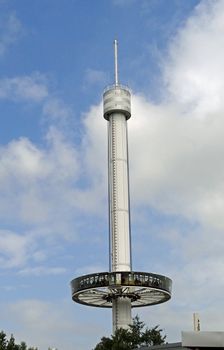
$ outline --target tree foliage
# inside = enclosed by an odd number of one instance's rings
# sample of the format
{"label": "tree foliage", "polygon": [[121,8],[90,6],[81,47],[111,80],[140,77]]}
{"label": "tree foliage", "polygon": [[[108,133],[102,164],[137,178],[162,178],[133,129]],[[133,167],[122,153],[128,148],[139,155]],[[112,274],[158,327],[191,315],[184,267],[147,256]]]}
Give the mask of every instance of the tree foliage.
{"label": "tree foliage", "polygon": [[121,329],[116,330],[115,334],[110,337],[111,338],[106,337],[102,337],[100,342],[96,346],[93,350],[131,350],[140,348],[142,346],[146,346],[159,345],[165,343],[166,335],[162,336],[162,329],[160,329],[158,325],[152,328],[147,328],[144,322],[140,321],[139,316],[136,316],[133,320],[133,324],[127,329]]}
{"label": "tree foliage", "polygon": [[21,342],[20,344],[17,344],[16,345],[14,335],[13,337],[12,333],[8,341],[5,331],[4,333],[2,330],[0,333],[0,350],[38,350],[37,348],[29,347],[28,348],[25,342]]}

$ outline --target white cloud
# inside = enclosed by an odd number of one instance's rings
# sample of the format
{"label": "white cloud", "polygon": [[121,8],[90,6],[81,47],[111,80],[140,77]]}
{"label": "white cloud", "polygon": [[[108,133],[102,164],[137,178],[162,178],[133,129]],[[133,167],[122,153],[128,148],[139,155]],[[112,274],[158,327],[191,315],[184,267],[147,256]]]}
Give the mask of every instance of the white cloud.
{"label": "white cloud", "polygon": [[2,78],[0,81],[0,99],[7,99],[17,101],[40,102],[44,100],[48,95],[47,81],[45,76],[39,73],[34,73],[30,76],[22,76],[11,78]]}
{"label": "white cloud", "polygon": [[[53,308],[53,306],[51,303],[47,303],[37,300],[24,300],[11,305],[7,307],[7,312],[21,324],[20,328],[20,332],[16,333],[17,337],[20,337],[33,346],[38,346],[39,349],[44,349],[47,343],[49,347],[54,346],[58,339],[57,340],[56,334],[58,333],[71,331],[75,327],[67,321],[63,311],[57,308]],[[35,334],[41,334],[41,337],[36,337]],[[26,328],[28,334],[24,334]]]}
{"label": "white cloud", "polygon": [[[83,121],[84,131],[84,136],[82,142],[82,151],[84,158],[84,166],[87,172],[87,175],[91,177],[91,181],[94,183],[98,181],[102,182],[107,177],[105,163],[106,165],[107,148],[107,123],[103,117],[103,113],[102,104],[98,106],[92,106],[88,112],[84,117]],[[92,177],[91,174],[96,174]]]}
{"label": "white cloud", "polygon": [[43,276],[48,275],[60,275],[66,273],[66,269],[61,267],[52,267],[38,266],[33,268],[26,268],[19,271],[19,274],[22,275]]}
{"label": "white cloud", "polygon": [[64,201],[69,194],[72,185],[78,179],[79,173],[79,167],[78,154],[75,148],[65,140],[63,135],[55,129],[51,129],[47,136],[47,144],[46,148],[39,148],[29,140],[25,138],[13,141],[4,147],[1,147],[0,152],[1,164],[0,162],[1,192],[2,194],[0,202],[1,213],[0,216],[7,217],[14,215],[14,220],[22,220],[22,222],[37,223],[45,222],[55,215],[54,209],[58,206],[63,205]]}
{"label": "white cloud", "polygon": [[103,272],[105,270],[105,266],[93,265],[88,265],[86,266],[82,266],[82,267],[75,270],[75,275],[79,276],[83,275],[88,274],[99,272]]}
{"label": "white cloud", "polygon": [[29,140],[25,138],[21,138],[21,139],[13,141],[5,147],[1,147],[1,176],[2,184],[9,176],[13,176],[15,173],[15,166],[17,170],[15,175],[23,179],[24,178],[26,182],[28,177],[34,179],[41,177],[44,177],[50,170],[47,163],[43,153]]}
{"label": "white cloud", "polygon": [[[79,134],[79,130],[76,130],[76,120],[73,109],[68,105],[58,96],[54,89],[50,88],[51,84],[51,79],[46,75],[42,74],[39,72],[32,72],[30,75],[18,76],[11,78],[0,78],[0,99],[12,102],[18,104],[25,104],[25,106],[32,107],[32,112],[39,107],[41,112],[39,112],[39,118],[41,126],[45,128],[46,139],[50,140],[51,136],[58,130],[61,135],[62,136],[71,142],[75,136]],[[31,147],[35,148],[35,144]]]}
{"label": "white cloud", "polygon": [[88,87],[92,85],[99,84],[103,85],[102,84],[106,85],[106,84],[108,81],[108,74],[100,70],[99,70],[88,68],[85,73],[84,80],[84,84],[85,88],[87,85]]}
{"label": "white cloud", "polygon": [[1,267],[4,268],[14,268],[16,267],[25,265],[29,257],[30,251],[31,253],[32,240],[31,238],[26,236],[27,235],[21,235],[5,230],[0,230],[0,259]]}
{"label": "white cloud", "polygon": [[[222,196],[223,190],[222,181],[223,167],[219,159],[223,157],[222,124],[222,119],[220,115],[211,116],[206,120],[184,115],[179,107],[177,108],[174,104],[154,105],[141,96],[133,95],[133,115],[129,123],[130,162],[131,168],[131,186],[133,194],[133,203],[140,205],[145,204],[152,206],[165,213],[171,214],[182,215],[188,219],[199,221],[202,225],[209,224],[217,229],[223,227],[222,208]],[[85,169],[85,175],[91,186],[91,193],[81,191],[80,198],[91,198],[93,194],[93,202],[99,200],[100,192],[93,192],[102,185],[101,189],[105,192],[106,180],[106,122],[102,117],[102,105],[98,107],[93,107],[87,114],[84,120],[85,131],[82,146],[82,169]]]}
{"label": "white cloud", "polygon": [[45,75],[38,72],[34,72],[30,75],[18,76],[12,78],[8,78],[8,77],[0,79],[0,99],[5,100],[13,101],[15,103],[21,103],[32,104],[34,107],[39,104],[42,108],[42,114],[40,115],[42,123],[46,124],[46,121],[48,126],[53,124],[57,126],[60,130],[64,129],[68,133],[70,126],[72,116],[74,119],[74,113],[70,106],[66,105],[63,100],[56,96],[54,92],[49,87],[50,83],[50,79]]}
{"label": "white cloud", "polygon": [[[169,301],[168,303],[155,306],[149,308],[145,308],[140,311],[141,315],[141,319],[150,327],[154,327],[158,323],[163,330],[163,334],[167,336],[166,341],[170,343],[175,342],[181,342],[181,331],[193,331],[193,313],[198,312],[200,316],[201,326],[201,331],[223,331],[223,315],[222,310],[217,308],[209,307],[205,310],[198,309],[197,307],[190,302],[187,307],[183,308],[179,305],[178,308],[173,301]],[[135,310],[135,314],[137,312],[140,310]]]}
{"label": "white cloud", "polygon": [[[224,220],[223,216],[224,204],[224,191],[223,180],[224,174],[223,157],[224,143],[223,139],[224,123],[223,87],[224,73],[223,67],[224,53],[221,43],[224,32],[223,21],[224,5],[223,1],[203,1],[172,42],[163,67],[168,90],[164,104],[154,105],[142,97],[133,96],[133,119],[129,121],[131,177],[134,205],[139,206],[144,205],[159,212],[161,217],[170,218],[171,225],[177,226],[174,219],[178,218],[180,222],[174,234],[168,230],[158,237],[160,244],[162,235],[170,244],[165,247],[171,263],[165,266],[162,257],[159,264],[162,270],[167,270],[174,281],[173,300],[166,305],[142,311],[148,322],[154,324],[161,320],[160,324],[165,328],[170,341],[180,340],[180,331],[184,329],[193,329],[191,316],[196,310],[201,314],[202,330],[215,330],[223,328],[223,302],[222,298],[224,265],[223,260],[223,237]],[[166,230],[166,224],[159,229]]]}
{"label": "white cloud", "polygon": [[198,221],[202,224],[210,224],[215,228],[224,228],[224,222],[221,214],[223,206],[223,176],[224,168],[220,160],[223,156],[223,142],[222,138],[224,123],[220,114],[214,114],[206,119],[199,119],[192,116],[182,116],[181,111],[172,105],[155,106],[140,97],[133,97],[133,119],[129,121],[131,180],[134,197],[138,202],[147,204],[167,213],[182,215],[189,219]]}
{"label": "white cloud", "polygon": [[17,41],[20,37],[23,31],[21,23],[17,17],[15,13],[11,13],[5,18],[1,18],[0,23],[0,56],[3,56],[11,45]]}
{"label": "white cloud", "polygon": [[[34,299],[27,300],[23,300],[10,304],[1,305],[2,314],[5,320],[9,321],[10,325],[12,319],[17,322],[18,327],[14,329],[11,327],[9,333],[12,329],[17,342],[25,340],[28,346],[37,346],[39,350],[45,350],[49,347],[54,347],[60,349],[64,349],[73,350],[75,343],[76,348],[82,350],[89,348],[90,344],[93,346],[99,341],[99,336],[96,334],[104,334],[105,328],[101,321],[101,317],[96,317],[97,312],[99,313],[96,309],[92,310],[88,310],[88,320],[83,321],[83,318],[80,314],[79,309],[71,308],[71,302],[67,302],[58,300],[54,302],[46,302]],[[104,311],[100,309],[100,315],[106,315]],[[82,316],[85,310],[81,310]],[[88,337],[85,336],[88,329]],[[106,324],[107,320],[103,323]]]}
{"label": "white cloud", "polygon": [[[98,117],[92,125],[95,136],[90,132],[86,123],[86,132],[83,143],[78,146],[73,144],[67,134],[72,110],[49,92],[47,78],[38,73],[28,76],[0,80],[0,96],[15,101],[38,103],[42,104],[44,116],[49,117],[48,129],[42,146],[36,145],[27,138],[23,137],[12,141],[5,145],[0,146],[0,218],[9,227],[16,227],[20,232],[21,239],[29,235],[35,244],[40,238],[42,243],[47,246],[52,243],[46,243],[47,237],[53,236],[68,239],[76,239],[75,227],[80,225],[80,220],[84,221],[83,216],[90,212],[99,213],[106,196],[106,168],[101,174],[102,166],[101,158],[106,156],[106,148],[101,145],[95,145],[94,138],[98,132],[98,127],[104,123],[101,114],[101,107],[93,107],[84,119],[92,119],[92,113]],[[30,261],[28,252],[24,247],[24,250],[10,252],[9,262],[1,267],[19,267],[23,264],[27,265],[22,271],[28,274]],[[45,259],[45,254],[41,253],[37,243],[32,252],[32,261],[36,263]],[[91,162],[91,154],[95,151],[100,151],[100,157],[95,164]],[[40,266],[30,268],[35,274],[39,273]],[[2,254],[8,254],[6,247],[2,245]],[[106,135],[101,134],[100,138],[106,143]],[[93,177],[91,173],[97,168],[98,172]],[[51,270],[52,273],[61,272],[58,270]],[[99,205],[96,206],[96,197]],[[28,224],[29,228],[24,229]]]}
{"label": "white cloud", "polygon": [[222,42],[222,38],[224,30],[224,5],[223,1],[202,1],[197,7],[193,16],[189,18],[186,24],[177,34],[170,48],[170,57],[165,64],[165,74],[168,88],[172,97],[177,102],[185,106],[185,110],[189,113],[195,113],[204,118],[211,113],[218,112],[223,108],[223,60],[224,52]]}

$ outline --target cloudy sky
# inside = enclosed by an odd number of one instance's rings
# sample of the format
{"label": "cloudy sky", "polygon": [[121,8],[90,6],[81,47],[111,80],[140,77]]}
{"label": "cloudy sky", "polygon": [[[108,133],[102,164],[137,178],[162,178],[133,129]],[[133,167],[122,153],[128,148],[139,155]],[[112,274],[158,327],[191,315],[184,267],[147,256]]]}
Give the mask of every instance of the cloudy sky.
{"label": "cloudy sky", "polygon": [[108,270],[107,167],[106,121],[102,118],[102,91],[106,85],[113,82],[113,39],[119,40],[119,63],[120,81],[132,88],[132,118],[128,121],[129,135],[133,264],[134,269],[164,274],[173,279],[173,300],[159,306],[136,310],[149,327],[159,324],[167,335],[167,341],[180,341],[182,330],[192,330],[192,314],[199,311],[202,330],[224,330],[224,303],[223,298],[224,276],[224,97],[224,0],[67,0],[0,0],[0,269],[0,328],[9,334],[13,333],[17,341],[25,340],[30,346],[38,346],[39,350],[55,347],[59,350],[91,350],[103,335],[111,335],[111,311],[77,305],[71,301],[69,281],[80,274]]}

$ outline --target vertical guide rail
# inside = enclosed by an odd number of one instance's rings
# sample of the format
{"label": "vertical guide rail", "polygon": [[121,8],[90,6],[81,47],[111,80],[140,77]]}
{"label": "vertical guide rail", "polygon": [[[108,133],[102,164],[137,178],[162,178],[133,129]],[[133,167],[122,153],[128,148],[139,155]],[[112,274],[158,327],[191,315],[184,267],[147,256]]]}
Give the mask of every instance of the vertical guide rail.
{"label": "vertical guide rail", "polygon": [[111,145],[110,147],[111,141],[111,135],[110,130],[109,123],[107,124],[107,128],[108,146],[107,144],[108,150],[107,148],[108,158],[108,210],[109,228],[109,271],[112,272],[112,258],[113,260],[112,253],[112,235],[111,224],[112,220],[111,215],[111,205],[110,190],[111,192],[110,184],[110,180],[109,180],[111,172],[111,162],[109,161],[110,157],[110,153]]}

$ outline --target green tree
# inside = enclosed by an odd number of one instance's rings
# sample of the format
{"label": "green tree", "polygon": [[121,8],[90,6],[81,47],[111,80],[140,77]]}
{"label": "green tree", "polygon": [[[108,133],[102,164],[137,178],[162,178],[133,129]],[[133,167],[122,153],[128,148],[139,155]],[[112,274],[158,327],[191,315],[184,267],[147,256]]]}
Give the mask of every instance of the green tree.
{"label": "green tree", "polygon": [[111,338],[105,337],[101,338],[101,340],[99,344],[98,343],[94,350],[131,350],[131,340],[130,333],[128,330],[120,328],[120,329],[117,330],[114,335],[111,336]]}
{"label": "green tree", "polygon": [[16,345],[14,335],[13,337],[12,333],[8,341],[7,338],[7,336],[5,332],[3,331],[1,331],[0,334],[0,350],[38,350],[37,348],[31,347],[27,348],[27,346],[25,342],[21,342],[20,344],[17,344]]}
{"label": "green tree", "polygon": [[7,346],[7,340],[6,335],[2,330],[0,333],[0,350],[6,350]]}
{"label": "green tree", "polygon": [[162,336],[161,332],[164,330],[158,328],[160,327],[158,325],[153,328],[150,329],[148,328],[147,327],[142,335],[141,342],[142,340],[142,345],[151,346],[156,345],[160,345],[165,343],[166,335]]}
{"label": "green tree", "polygon": [[15,344],[15,339],[13,335],[11,334],[9,341],[8,340],[6,349],[9,350],[19,350],[19,345]]}
{"label": "green tree", "polygon": [[144,322],[140,321],[139,316],[136,316],[133,320],[133,324],[129,326],[129,329],[123,329],[121,328],[116,331],[115,334],[110,337],[102,337],[100,342],[96,346],[93,350],[131,350],[136,349],[142,346],[146,346],[159,345],[165,343],[166,335],[162,336],[162,329],[160,329],[158,325],[152,328],[146,327]]}
{"label": "green tree", "polygon": [[27,350],[27,346],[25,342],[23,341],[20,343],[19,350]]}

